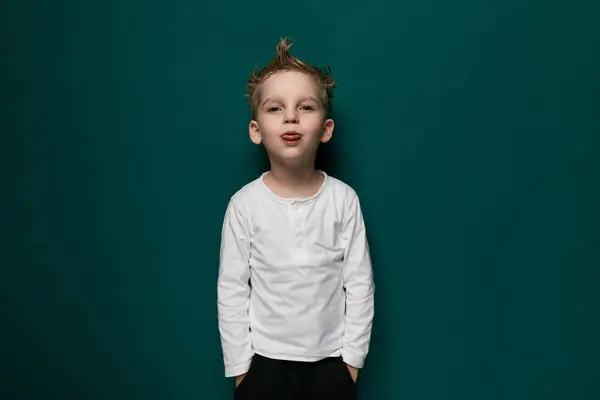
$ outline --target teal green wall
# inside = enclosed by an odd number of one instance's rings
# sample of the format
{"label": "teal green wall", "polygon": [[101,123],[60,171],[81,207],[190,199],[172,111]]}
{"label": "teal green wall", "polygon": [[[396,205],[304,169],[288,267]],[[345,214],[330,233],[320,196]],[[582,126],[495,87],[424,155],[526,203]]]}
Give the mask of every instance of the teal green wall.
{"label": "teal green wall", "polygon": [[599,6],[591,1],[436,1],[390,2],[374,0],[354,6],[344,1],[285,3],[170,1],[6,1],[0,7],[2,106],[3,177],[9,186],[5,211],[0,283],[3,399],[228,399],[233,383],[224,379],[215,309],[220,227],[228,196],[265,169],[265,157],[247,139],[248,110],[242,91],[252,66],[270,61],[280,35],[295,37],[294,54],[318,65],[330,64],[339,84],[335,105],[336,135],[322,154],[321,167],[354,186],[362,199],[376,271],[377,311],[371,353],[359,382],[363,399],[549,400],[600,399],[600,243],[599,226],[600,45]]}

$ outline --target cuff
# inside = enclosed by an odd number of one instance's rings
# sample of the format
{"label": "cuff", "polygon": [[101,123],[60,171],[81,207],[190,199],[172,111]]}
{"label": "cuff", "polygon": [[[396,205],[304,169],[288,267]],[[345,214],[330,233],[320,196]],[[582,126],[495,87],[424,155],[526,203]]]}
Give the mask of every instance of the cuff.
{"label": "cuff", "polygon": [[229,366],[225,366],[225,377],[233,377],[241,375],[247,372],[248,372],[251,363],[251,359],[246,362],[240,364]]}
{"label": "cuff", "polygon": [[351,366],[359,369],[363,367],[364,363],[364,356],[359,356],[352,354],[346,349],[342,349],[341,354],[343,361],[347,364]]}
{"label": "cuff", "polygon": [[244,374],[250,369],[250,363],[252,362],[252,358],[244,363],[240,364],[232,365],[226,365],[225,368],[225,377],[228,378]]}

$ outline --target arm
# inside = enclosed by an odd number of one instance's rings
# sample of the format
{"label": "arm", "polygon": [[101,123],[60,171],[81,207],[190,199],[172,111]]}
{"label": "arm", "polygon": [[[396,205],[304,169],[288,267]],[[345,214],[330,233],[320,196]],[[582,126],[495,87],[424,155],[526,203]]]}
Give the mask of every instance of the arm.
{"label": "arm", "polygon": [[355,194],[350,203],[341,235],[346,242],[346,248],[343,271],[344,284],[346,291],[346,311],[345,330],[342,343],[342,358],[350,367],[361,368],[368,353],[374,312],[374,288],[372,268],[364,221],[358,198]]}
{"label": "arm", "polygon": [[250,289],[249,283],[250,273],[249,261],[250,251],[249,230],[244,217],[236,203],[231,199],[226,211],[222,229],[220,255],[220,261],[217,287],[219,328],[223,353],[226,377],[238,376],[247,373],[253,354],[250,338],[248,313]]}

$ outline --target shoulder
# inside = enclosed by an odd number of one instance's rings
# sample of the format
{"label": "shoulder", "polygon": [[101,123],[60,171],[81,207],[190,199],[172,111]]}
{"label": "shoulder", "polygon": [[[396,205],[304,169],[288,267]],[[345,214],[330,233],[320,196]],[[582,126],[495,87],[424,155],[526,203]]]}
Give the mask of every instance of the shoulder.
{"label": "shoulder", "polygon": [[363,223],[363,216],[358,194],[350,185],[337,178],[329,177],[330,194],[333,196],[336,208],[338,208],[340,212],[340,216],[342,225],[342,230],[349,226],[354,220],[354,224],[358,223],[359,225]]}
{"label": "shoulder", "polygon": [[333,197],[335,202],[339,204],[343,204],[344,206],[349,207],[358,202],[358,195],[356,191],[348,184],[338,178],[328,175],[328,185],[329,195]]}
{"label": "shoulder", "polygon": [[259,176],[255,179],[249,182],[242,187],[236,191],[231,196],[229,200],[229,206],[234,208],[241,212],[245,212],[247,210],[248,204],[258,197],[262,194],[262,189],[260,181],[263,178]]}

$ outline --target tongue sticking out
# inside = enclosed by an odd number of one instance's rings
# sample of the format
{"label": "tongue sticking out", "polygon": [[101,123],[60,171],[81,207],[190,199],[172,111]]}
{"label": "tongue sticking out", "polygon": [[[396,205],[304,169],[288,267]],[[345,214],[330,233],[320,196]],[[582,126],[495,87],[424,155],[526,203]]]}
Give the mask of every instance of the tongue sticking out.
{"label": "tongue sticking out", "polygon": [[297,141],[301,138],[301,135],[299,134],[285,134],[281,137],[286,141],[292,142]]}

